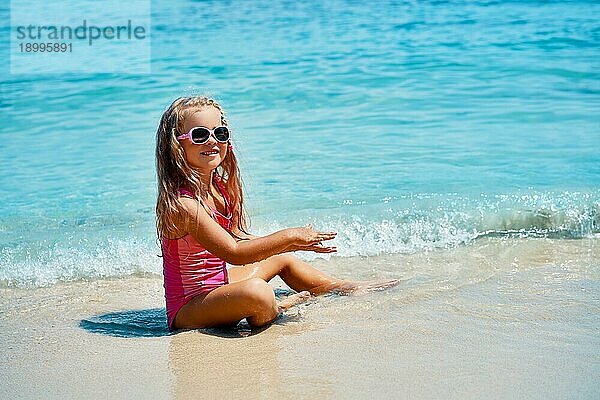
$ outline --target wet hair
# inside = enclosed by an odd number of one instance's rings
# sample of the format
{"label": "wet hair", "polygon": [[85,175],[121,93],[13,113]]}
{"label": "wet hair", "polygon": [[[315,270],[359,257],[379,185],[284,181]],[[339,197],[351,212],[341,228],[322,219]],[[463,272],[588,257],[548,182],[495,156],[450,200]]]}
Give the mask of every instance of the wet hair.
{"label": "wet hair", "polygon": [[[187,163],[184,150],[176,138],[182,131],[185,119],[194,113],[208,107],[214,107],[220,111],[221,117],[221,122],[224,126],[228,126],[223,108],[212,98],[201,96],[181,97],[175,100],[162,115],[156,134],[156,163],[158,190],[158,194],[156,206],[156,222],[157,236],[160,241],[162,237],[175,238],[178,231],[176,223],[184,213],[178,200],[179,195],[178,188],[185,188],[194,193],[199,202],[203,204],[202,199],[207,198],[210,189],[202,182],[200,172],[190,167]],[[242,182],[236,157],[230,145],[226,155],[220,165],[212,172],[218,174],[228,195],[232,217],[232,226],[236,226],[242,232],[247,233],[247,215],[243,206],[243,199]]]}

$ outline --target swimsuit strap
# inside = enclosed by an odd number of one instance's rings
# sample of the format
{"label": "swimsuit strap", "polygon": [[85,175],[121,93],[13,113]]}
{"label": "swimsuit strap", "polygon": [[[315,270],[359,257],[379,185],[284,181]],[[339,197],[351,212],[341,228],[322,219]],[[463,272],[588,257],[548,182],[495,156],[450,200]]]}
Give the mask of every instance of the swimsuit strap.
{"label": "swimsuit strap", "polygon": [[[212,207],[207,203],[205,204],[208,208],[217,213],[227,219],[231,219],[232,215],[227,197],[219,177],[218,179],[216,174],[214,174],[213,179],[217,186],[224,200],[225,204],[225,208],[228,215],[226,216],[221,213],[217,210]],[[186,196],[196,199],[195,194],[188,189],[183,187],[178,189],[180,194]]]}
{"label": "swimsuit strap", "polygon": [[183,187],[178,189],[179,194],[190,197],[195,199],[196,198],[195,194],[188,189]]}
{"label": "swimsuit strap", "polygon": [[227,219],[230,219],[232,216],[231,210],[229,210],[229,203],[223,187],[221,183],[220,178],[217,178],[217,174],[213,175],[213,179],[217,186],[219,190],[220,191],[225,203],[225,208],[228,215],[224,215],[217,210],[212,208],[210,205],[206,204],[209,208],[217,213]]}

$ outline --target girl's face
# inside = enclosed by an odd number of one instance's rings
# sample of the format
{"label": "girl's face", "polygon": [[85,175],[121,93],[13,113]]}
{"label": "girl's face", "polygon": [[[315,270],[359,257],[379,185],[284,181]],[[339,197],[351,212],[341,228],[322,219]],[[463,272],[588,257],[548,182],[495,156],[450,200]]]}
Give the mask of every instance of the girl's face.
{"label": "girl's face", "polygon": [[[227,143],[221,143],[216,140],[212,134],[207,142],[201,145],[195,144],[189,139],[185,139],[180,141],[185,153],[186,159],[190,167],[200,171],[208,175],[213,170],[217,168],[225,158],[227,151]],[[216,108],[212,106],[207,106],[185,118],[183,129],[179,134],[185,134],[195,127],[202,126],[211,129],[222,125],[221,118],[221,112]],[[202,154],[214,150],[218,150],[217,154]]]}

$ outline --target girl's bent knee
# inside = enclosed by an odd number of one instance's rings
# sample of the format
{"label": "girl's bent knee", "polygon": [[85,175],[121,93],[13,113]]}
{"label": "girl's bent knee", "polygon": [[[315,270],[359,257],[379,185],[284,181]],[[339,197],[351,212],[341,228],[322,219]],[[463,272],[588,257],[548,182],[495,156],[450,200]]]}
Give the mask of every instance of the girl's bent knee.
{"label": "girl's bent knee", "polygon": [[252,285],[251,303],[249,313],[250,314],[247,318],[248,323],[252,326],[257,327],[266,325],[272,322],[278,316],[278,311],[274,293],[271,287],[265,282],[261,280],[263,284],[257,283]]}
{"label": "girl's bent knee", "polygon": [[254,310],[260,313],[276,314],[277,310],[274,292],[272,287],[262,279],[258,278],[251,278],[246,284],[247,295],[253,305]]}
{"label": "girl's bent knee", "polygon": [[275,303],[271,304],[263,303],[259,303],[255,308],[251,314],[253,314],[246,318],[249,324],[256,327],[266,325],[270,323],[275,320],[278,314],[278,311]]}
{"label": "girl's bent knee", "polygon": [[295,255],[291,254],[279,254],[272,257],[277,258],[278,262],[286,266],[294,262],[298,259]]}

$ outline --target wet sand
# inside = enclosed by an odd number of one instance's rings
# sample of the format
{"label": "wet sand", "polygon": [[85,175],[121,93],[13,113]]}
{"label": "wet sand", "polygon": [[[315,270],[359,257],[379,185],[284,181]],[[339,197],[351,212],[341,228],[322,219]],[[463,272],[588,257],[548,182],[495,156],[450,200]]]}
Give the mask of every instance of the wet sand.
{"label": "wet sand", "polygon": [[[339,277],[363,279],[399,277],[403,282],[396,288],[360,296],[324,296],[294,308],[265,330],[254,334],[244,327],[239,330],[183,331],[171,335],[166,329],[161,276],[144,276],[122,279],[65,283],[38,289],[0,288],[1,341],[0,392],[8,398],[273,398],[503,398],[599,398],[600,389],[600,239],[573,240],[482,238],[467,246],[410,255],[393,255],[316,260],[313,265]],[[273,287],[283,287],[281,281],[273,281]]]}

